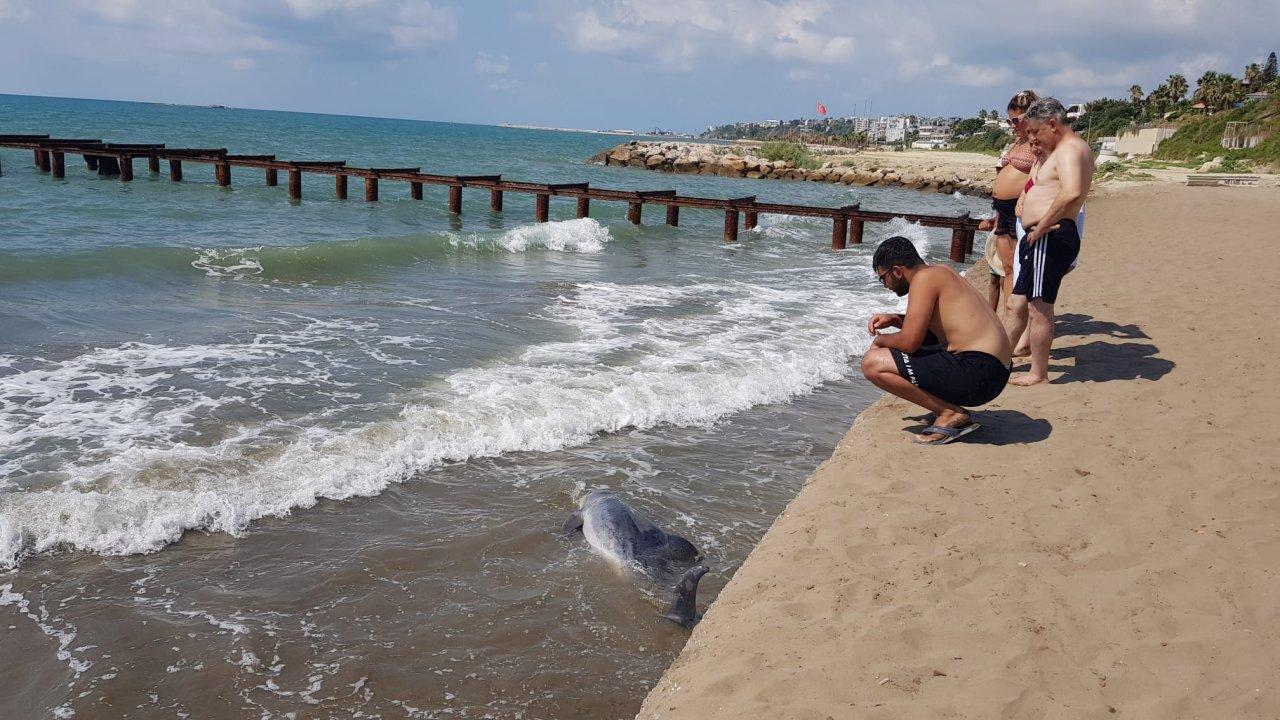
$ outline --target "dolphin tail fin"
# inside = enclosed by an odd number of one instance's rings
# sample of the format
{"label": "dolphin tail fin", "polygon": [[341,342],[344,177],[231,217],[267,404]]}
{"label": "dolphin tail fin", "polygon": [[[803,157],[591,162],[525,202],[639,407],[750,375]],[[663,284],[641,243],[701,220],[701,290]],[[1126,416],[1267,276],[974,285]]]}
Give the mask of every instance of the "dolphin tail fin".
{"label": "dolphin tail fin", "polygon": [[696,594],[699,581],[710,569],[700,565],[692,568],[685,573],[674,589],[675,596],[668,610],[663,617],[691,630],[701,617],[696,611]]}
{"label": "dolphin tail fin", "polygon": [[574,511],[563,524],[563,531],[566,535],[570,535],[583,527],[584,521],[581,509]]}

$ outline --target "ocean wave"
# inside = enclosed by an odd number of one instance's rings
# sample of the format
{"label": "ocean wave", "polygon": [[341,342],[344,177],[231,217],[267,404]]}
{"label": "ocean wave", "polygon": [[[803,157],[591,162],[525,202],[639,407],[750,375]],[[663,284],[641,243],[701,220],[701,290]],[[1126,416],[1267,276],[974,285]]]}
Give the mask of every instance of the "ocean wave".
{"label": "ocean wave", "polygon": [[456,246],[479,248],[496,247],[513,253],[517,253],[539,248],[556,251],[586,253],[599,253],[612,238],[607,228],[591,217],[521,226],[507,231],[498,236],[474,234],[451,236],[450,242]]}
{"label": "ocean wave", "polygon": [[156,551],[192,529],[238,533],[258,517],[286,515],[321,500],[374,495],[420,471],[446,463],[516,452],[547,452],[584,444],[599,434],[666,425],[706,425],[758,405],[785,401],[850,373],[849,357],[866,350],[867,336],[861,329],[871,306],[865,294],[850,287],[848,272],[866,264],[830,264],[822,276],[784,288],[757,282],[718,280],[668,286],[601,282],[580,285],[546,306],[544,316],[571,331],[571,340],[530,345],[516,359],[454,372],[426,389],[397,398],[399,413],[357,427],[336,428],[305,416],[200,445],[179,441],[132,448],[97,461],[64,467],[65,480],[55,487],[0,494],[0,567],[14,566],[24,555],[68,547],[107,555]]}
{"label": "ocean wave", "polygon": [[467,234],[443,233],[389,238],[376,237],[288,246],[262,245],[243,247],[115,247],[63,255],[0,253],[0,284],[42,280],[72,280],[108,276],[138,276],[156,272],[179,273],[197,272],[208,277],[251,278],[286,281],[334,281],[363,277],[461,251],[517,253],[536,250],[598,254],[611,238],[607,228],[590,218],[515,227],[506,231]]}

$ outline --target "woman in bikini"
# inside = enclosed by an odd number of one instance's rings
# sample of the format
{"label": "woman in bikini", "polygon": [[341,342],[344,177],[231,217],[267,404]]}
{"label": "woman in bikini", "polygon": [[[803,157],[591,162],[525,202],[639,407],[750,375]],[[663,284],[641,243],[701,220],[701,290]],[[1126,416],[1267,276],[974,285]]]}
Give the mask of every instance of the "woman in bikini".
{"label": "woman in bikini", "polygon": [[1015,135],[1014,142],[1002,156],[997,166],[998,172],[992,188],[992,206],[996,213],[996,217],[984,222],[980,229],[993,231],[988,239],[985,255],[991,270],[991,286],[989,297],[993,311],[997,310],[1003,298],[1006,303],[1013,284],[1016,242],[1016,205],[1029,178],[1031,169],[1036,160],[1027,133],[1021,126],[1021,119],[1027,108],[1039,98],[1033,90],[1024,90],[1011,98],[1007,106],[1007,121]]}

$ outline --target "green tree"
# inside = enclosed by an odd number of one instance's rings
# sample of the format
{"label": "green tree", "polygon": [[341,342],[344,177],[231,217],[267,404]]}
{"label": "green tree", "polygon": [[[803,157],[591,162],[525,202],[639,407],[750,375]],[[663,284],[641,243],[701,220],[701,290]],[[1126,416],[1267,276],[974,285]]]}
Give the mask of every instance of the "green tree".
{"label": "green tree", "polygon": [[1157,114],[1163,114],[1169,107],[1172,102],[1172,95],[1167,84],[1161,84],[1147,96],[1147,104],[1150,109]]}
{"label": "green tree", "polygon": [[1263,74],[1262,66],[1257,63],[1252,63],[1245,67],[1243,79],[1245,84],[1249,85],[1251,89],[1254,89],[1261,83]]}
{"label": "green tree", "polygon": [[[976,133],[983,128],[983,120],[979,118],[968,118],[955,123],[952,129],[954,137],[962,137],[972,135]],[[984,114],[986,111],[979,111]]]}
{"label": "green tree", "polygon": [[1264,83],[1270,83],[1276,81],[1278,72],[1276,54],[1273,50],[1269,55],[1266,63],[1263,68],[1263,75],[1262,79]]}
{"label": "green tree", "polygon": [[1239,80],[1229,74],[1210,70],[1205,72],[1197,82],[1197,87],[1194,97],[1196,101],[1204,104],[1206,112],[1210,113],[1231,108],[1237,100],[1242,99],[1243,93]]}
{"label": "green tree", "polygon": [[1189,90],[1189,86],[1188,82],[1184,76],[1180,74],[1174,74],[1169,76],[1165,84],[1167,90],[1169,102],[1175,105],[1183,100]]}
{"label": "green tree", "polygon": [[980,109],[977,116],[981,120],[987,120],[987,111],[984,109]]}
{"label": "green tree", "polygon": [[1140,85],[1135,84],[1130,87],[1130,99],[1132,104],[1137,105],[1141,104],[1144,96],[1142,88]]}

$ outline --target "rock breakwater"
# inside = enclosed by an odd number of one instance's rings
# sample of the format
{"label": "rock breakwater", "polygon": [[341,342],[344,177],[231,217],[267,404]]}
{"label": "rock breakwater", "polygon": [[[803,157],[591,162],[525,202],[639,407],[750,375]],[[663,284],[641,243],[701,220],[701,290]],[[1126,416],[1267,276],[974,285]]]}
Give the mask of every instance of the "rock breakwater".
{"label": "rock breakwater", "polygon": [[947,193],[960,192],[965,194],[988,195],[995,175],[994,168],[911,162],[896,163],[879,156],[860,157],[856,154],[840,159],[828,160],[813,168],[799,167],[791,160],[770,160],[757,156],[754,148],[685,143],[631,141],[601,152],[591,158],[589,162],[606,165],[638,167],[656,171],[755,179],[778,179],[836,183],[859,186],[888,186]]}

